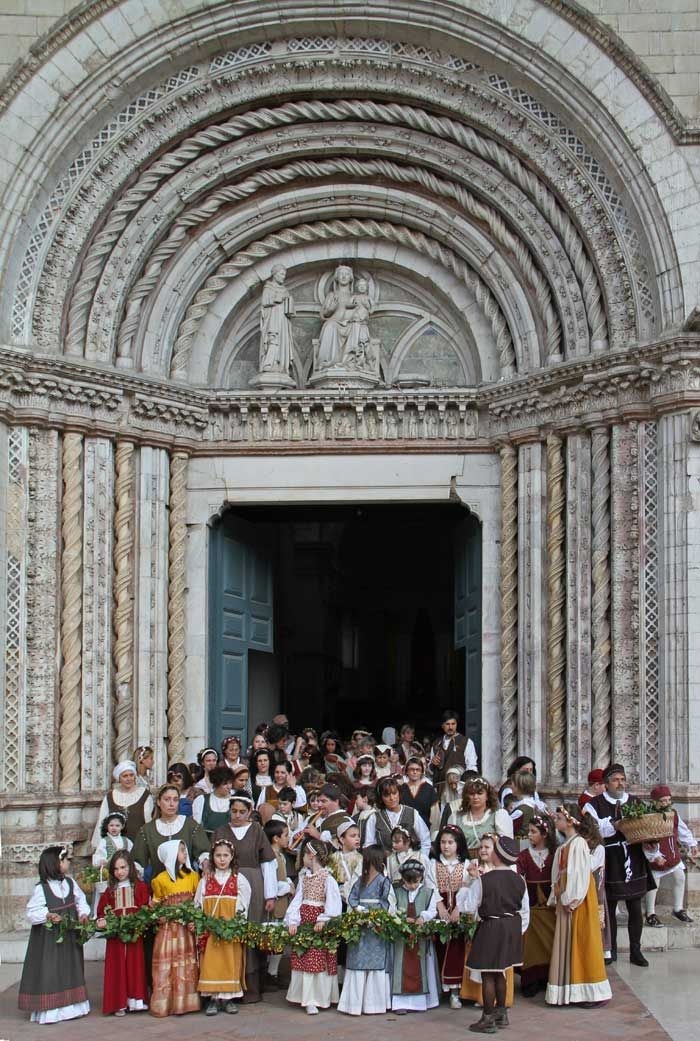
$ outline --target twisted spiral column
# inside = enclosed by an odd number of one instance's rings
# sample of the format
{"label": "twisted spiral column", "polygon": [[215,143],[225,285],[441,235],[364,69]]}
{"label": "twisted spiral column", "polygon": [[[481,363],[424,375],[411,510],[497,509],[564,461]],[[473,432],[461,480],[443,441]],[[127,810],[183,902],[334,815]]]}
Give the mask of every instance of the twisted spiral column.
{"label": "twisted spiral column", "polygon": [[133,652],[134,648],[133,615],[134,576],[133,571],[134,524],[134,472],[133,467],[134,443],[121,441],[116,446],[115,461],[116,469],[114,534],[114,612],[113,616],[114,638],[113,656],[115,697],[113,711],[113,755],[115,763],[128,758],[133,748]]}
{"label": "twisted spiral column", "polygon": [[518,476],[517,453],[513,446],[505,445],[500,449],[501,467],[501,564],[500,568],[501,588],[501,710],[502,718],[501,741],[504,772],[517,754],[518,724],[518,637]]}
{"label": "twisted spiral column", "polygon": [[66,433],[63,438],[62,453],[62,471],[63,493],[61,508],[62,555],[61,560],[61,599],[62,603],[61,626],[60,719],[59,732],[60,792],[77,791],[80,783],[82,648],[83,487],[82,470],[83,437],[79,434]]}
{"label": "twisted spiral column", "polygon": [[566,696],[565,677],[566,663],[565,640],[565,495],[564,482],[565,472],[563,442],[561,438],[551,434],[547,440],[547,578],[548,592],[547,619],[547,653],[549,773],[551,780],[563,781],[566,757]]}
{"label": "twisted spiral column", "polygon": [[168,584],[168,762],[183,761],[185,752],[185,676],[186,654],[185,646],[186,624],[186,502],[188,454],[176,451],[171,458],[170,471],[169,563]]}
{"label": "twisted spiral column", "polygon": [[609,764],[611,757],[611,691],[610,672],[611,650],[610,610],[611,602],[610,543],[610,471],[609,432],[606,427],[593,429],[591,441],[592,459],[592,611],[591,615],[592,645],[591,683],[592,697],[592,765]]}

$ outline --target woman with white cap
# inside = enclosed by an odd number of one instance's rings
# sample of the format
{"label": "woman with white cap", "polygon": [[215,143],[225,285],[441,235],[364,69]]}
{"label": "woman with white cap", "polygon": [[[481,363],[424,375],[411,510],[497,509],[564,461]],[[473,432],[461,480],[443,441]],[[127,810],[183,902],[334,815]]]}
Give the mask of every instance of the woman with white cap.
{"label": "woman with white cap", "polygon": [[93,851],[99,845],[101,837],[100,831],[101,823],[110,813],[120,812],[126,815],[126,824],[123,834],[133,842],[142,826],[152,819],[154,808],[153,800],[147,787],[139,786],[137,781],[138,773],[136,764],[131,760],[123,760],[114,767],[112,775],[116,785],[105,796],[100,805],[92,838]]}

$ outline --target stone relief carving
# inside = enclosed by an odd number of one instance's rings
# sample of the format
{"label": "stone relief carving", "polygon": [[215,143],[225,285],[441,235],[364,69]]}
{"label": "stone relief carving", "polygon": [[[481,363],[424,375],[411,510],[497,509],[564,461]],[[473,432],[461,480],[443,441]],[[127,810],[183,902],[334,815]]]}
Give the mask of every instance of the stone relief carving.
{"label": "stone relief carving", "polygon": [[321,306],[322,325],[319,339],[313,341],[313,371],[309,381],[311,386],[331,388],[341,385],[370,388],[380,383],[380,341],[371,337],[368,323],[374,306],[369,294],[369,281],[361,276],[356,281],[352,267],[341,264],[336,267]]}
{"label": "stone relief carving", "polygon": [[263,288],[260,319],[260,337],[259,374],[251,381],[251,385],[264,388],[285,387],[292,387],[296,384],[290,373],[294,343],[292,327],[290,319],[295,313],[293,297],[285,285],[287,271],[281,264],[276,264]]}

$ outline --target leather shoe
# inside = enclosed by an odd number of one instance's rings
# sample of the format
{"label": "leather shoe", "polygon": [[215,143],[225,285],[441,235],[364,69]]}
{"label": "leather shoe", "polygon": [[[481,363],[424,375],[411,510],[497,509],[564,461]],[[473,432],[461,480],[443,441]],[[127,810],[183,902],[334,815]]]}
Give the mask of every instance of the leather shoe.
{"label": "leather shoe", "polygon": [[645,921],[647,926],[655,928],[659,928],[663,927],[662,923],[656,914],[654,913],[646,915]]}
{"label": "leather shoe", "polygon": [[673,911],[672,916],[677,920],[686,924],[690,924],[694,921],[684,909],[679,911]]}
{"label": "leather shoe", "polygon": [[636,951],[632,951],[630,954],[630,963],[642,967],[648,967],[649,963],[640,950]]}

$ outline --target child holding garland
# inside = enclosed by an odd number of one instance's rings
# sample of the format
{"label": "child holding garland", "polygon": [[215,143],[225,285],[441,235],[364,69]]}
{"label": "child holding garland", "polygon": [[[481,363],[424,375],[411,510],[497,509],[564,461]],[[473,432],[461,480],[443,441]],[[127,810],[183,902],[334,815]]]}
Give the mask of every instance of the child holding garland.
{"label": "child holding garland", "polygon": [[[314,931],[320,933],[327,921],[342,914],[342,905],[338,886],[328,869],[329,849],[323,841],[315,839],[307,839],[302,846],[302,858],[303,870],[300,874],[298,888],[285,916],[285,921],[291,937],[296,934],[300,924],[313,924]],[[286,997],[289,1002],[300,1004],[310,1016],[318,1014],[319,1008],[327,1008],[339,1000],[336,952],[310,946],[303,954],[293,953],[291,959],[291,981]]]}
{"label": "child holding garland", "polygon": [[[209,998],[206,1013],[209,1017],[219,1013],[221,1006],[228,1015],[238,1013],[238,1007],[233,999],[243,997],[243,984],[245,973],[245,952],[242,942],[221,939],[209,933],[204,940],[200,963],[198,989],[201,995]],[[229,921],[237,917],[246,918],[251,896],[250,884],[245,877],[237,872],[237,858],[234,844],[226,839],[218,839],[212,843],[210,853],[213,868],[206,877],[201,879],[197,888],[194,902],[209,917]]]}
{"label": "child holding garland", "polygon": [[[467,882],[468,878],[466,862],[468,858],[466,839],[460,827],[447,824],[439,829],[433,846],[436,886],[438,892],[437,911],[441,922],[459,923],[460,912],[457,906],[457,893]],[[462,1008],[459,992],[461,987],[465,960],[465,942],[463,937],[451,937],[445,944],[436,939],[435,944],[443,992],[449,993],[449,1004],[452,1009]]]}
{"label": "child holding garland", "polygon": [[351,818],[338,825],[336,835],[341,849],[332,853],[330,858],[329,865],[338,884],[343,904],[347,905],[350,892],[363,871],[363,855],[359,852],[360,846],[360,829]]}
{"label": "child holding garland", "polygon": [[20,1010],[31,1012],[30,1021],[42,1024],[61,1022],[87,1015],[90,1009],[84,978],[83,950],[75,932],[68,930],[61,942],[57,928],[47,928],[47,923],[55,927],[64,919],[77,919],[84,923],[88,921],[89,907],[81,889],[69,875],[71,859],[67,847],[51,846],[42,852],[38,863],[39,881],[27,905],[26,914],[32,927],[19,988],[18,1006]]}
{"label": "child holding garland", "polygon": [[[163,919],[157,931],[153,949],[152,976],[152,994],[149,1010],[152,1016],[162,1017],[200,1011],[200,1002],[197,988],[198,974],[194,930],[180,923]],[[184,843],[175,839],[161,843],[157,851],[158,858],[165,868],[152,879],[152,906],[169,906],[192,902],[198,887],[199,876],[191,867],[188,851]]]}
{"label": "child holding garland", "polygon": [[[370,930],[364,929],[358,943],[347,943],[346,968],[338,1011],[353,1015],[385,1013],[391,1005],[390,981],[389,977],[390,957],[389,944]],[[393,910],[396,903],[391,883],[384,873],[384,854],[382,848],[376,845],[363,848],[361,876],[353,885],[348,898],[349,908],[369,912],[375,909]]]}
{"label": "child holding garland", "polygon": [[[148,1007],[148,994],[143,941],[141,937],[126,943],[117,937],[107,938],[104,967],[103,1014],[121,1017],[128,1012],[146,1011]],[[109,861],[109,886],[101,895],[97,909],[97,928],[103,930],[107,927],[106,913],[108,909],[118,918],[136,913],[138,909],[149,904],[149,893],[147,885],[138,879],[135,864],[129,852],[117,850]]]}
{"label": "child holding garland", "polygon": [[[433,944],[428,938],[419,940],[417,944],[409,945],[403,940],[396,941],[393,952],[392,989],[391,1009],[399,1016],[414,1011],[424,1011],[439,1005],[436,963]],[[433,886],[425,881],[425,871],[420,860],[407,859],[400,867],[401,882],[395,889],[397,912],[417,927],[437,917],[437,894]]]}

